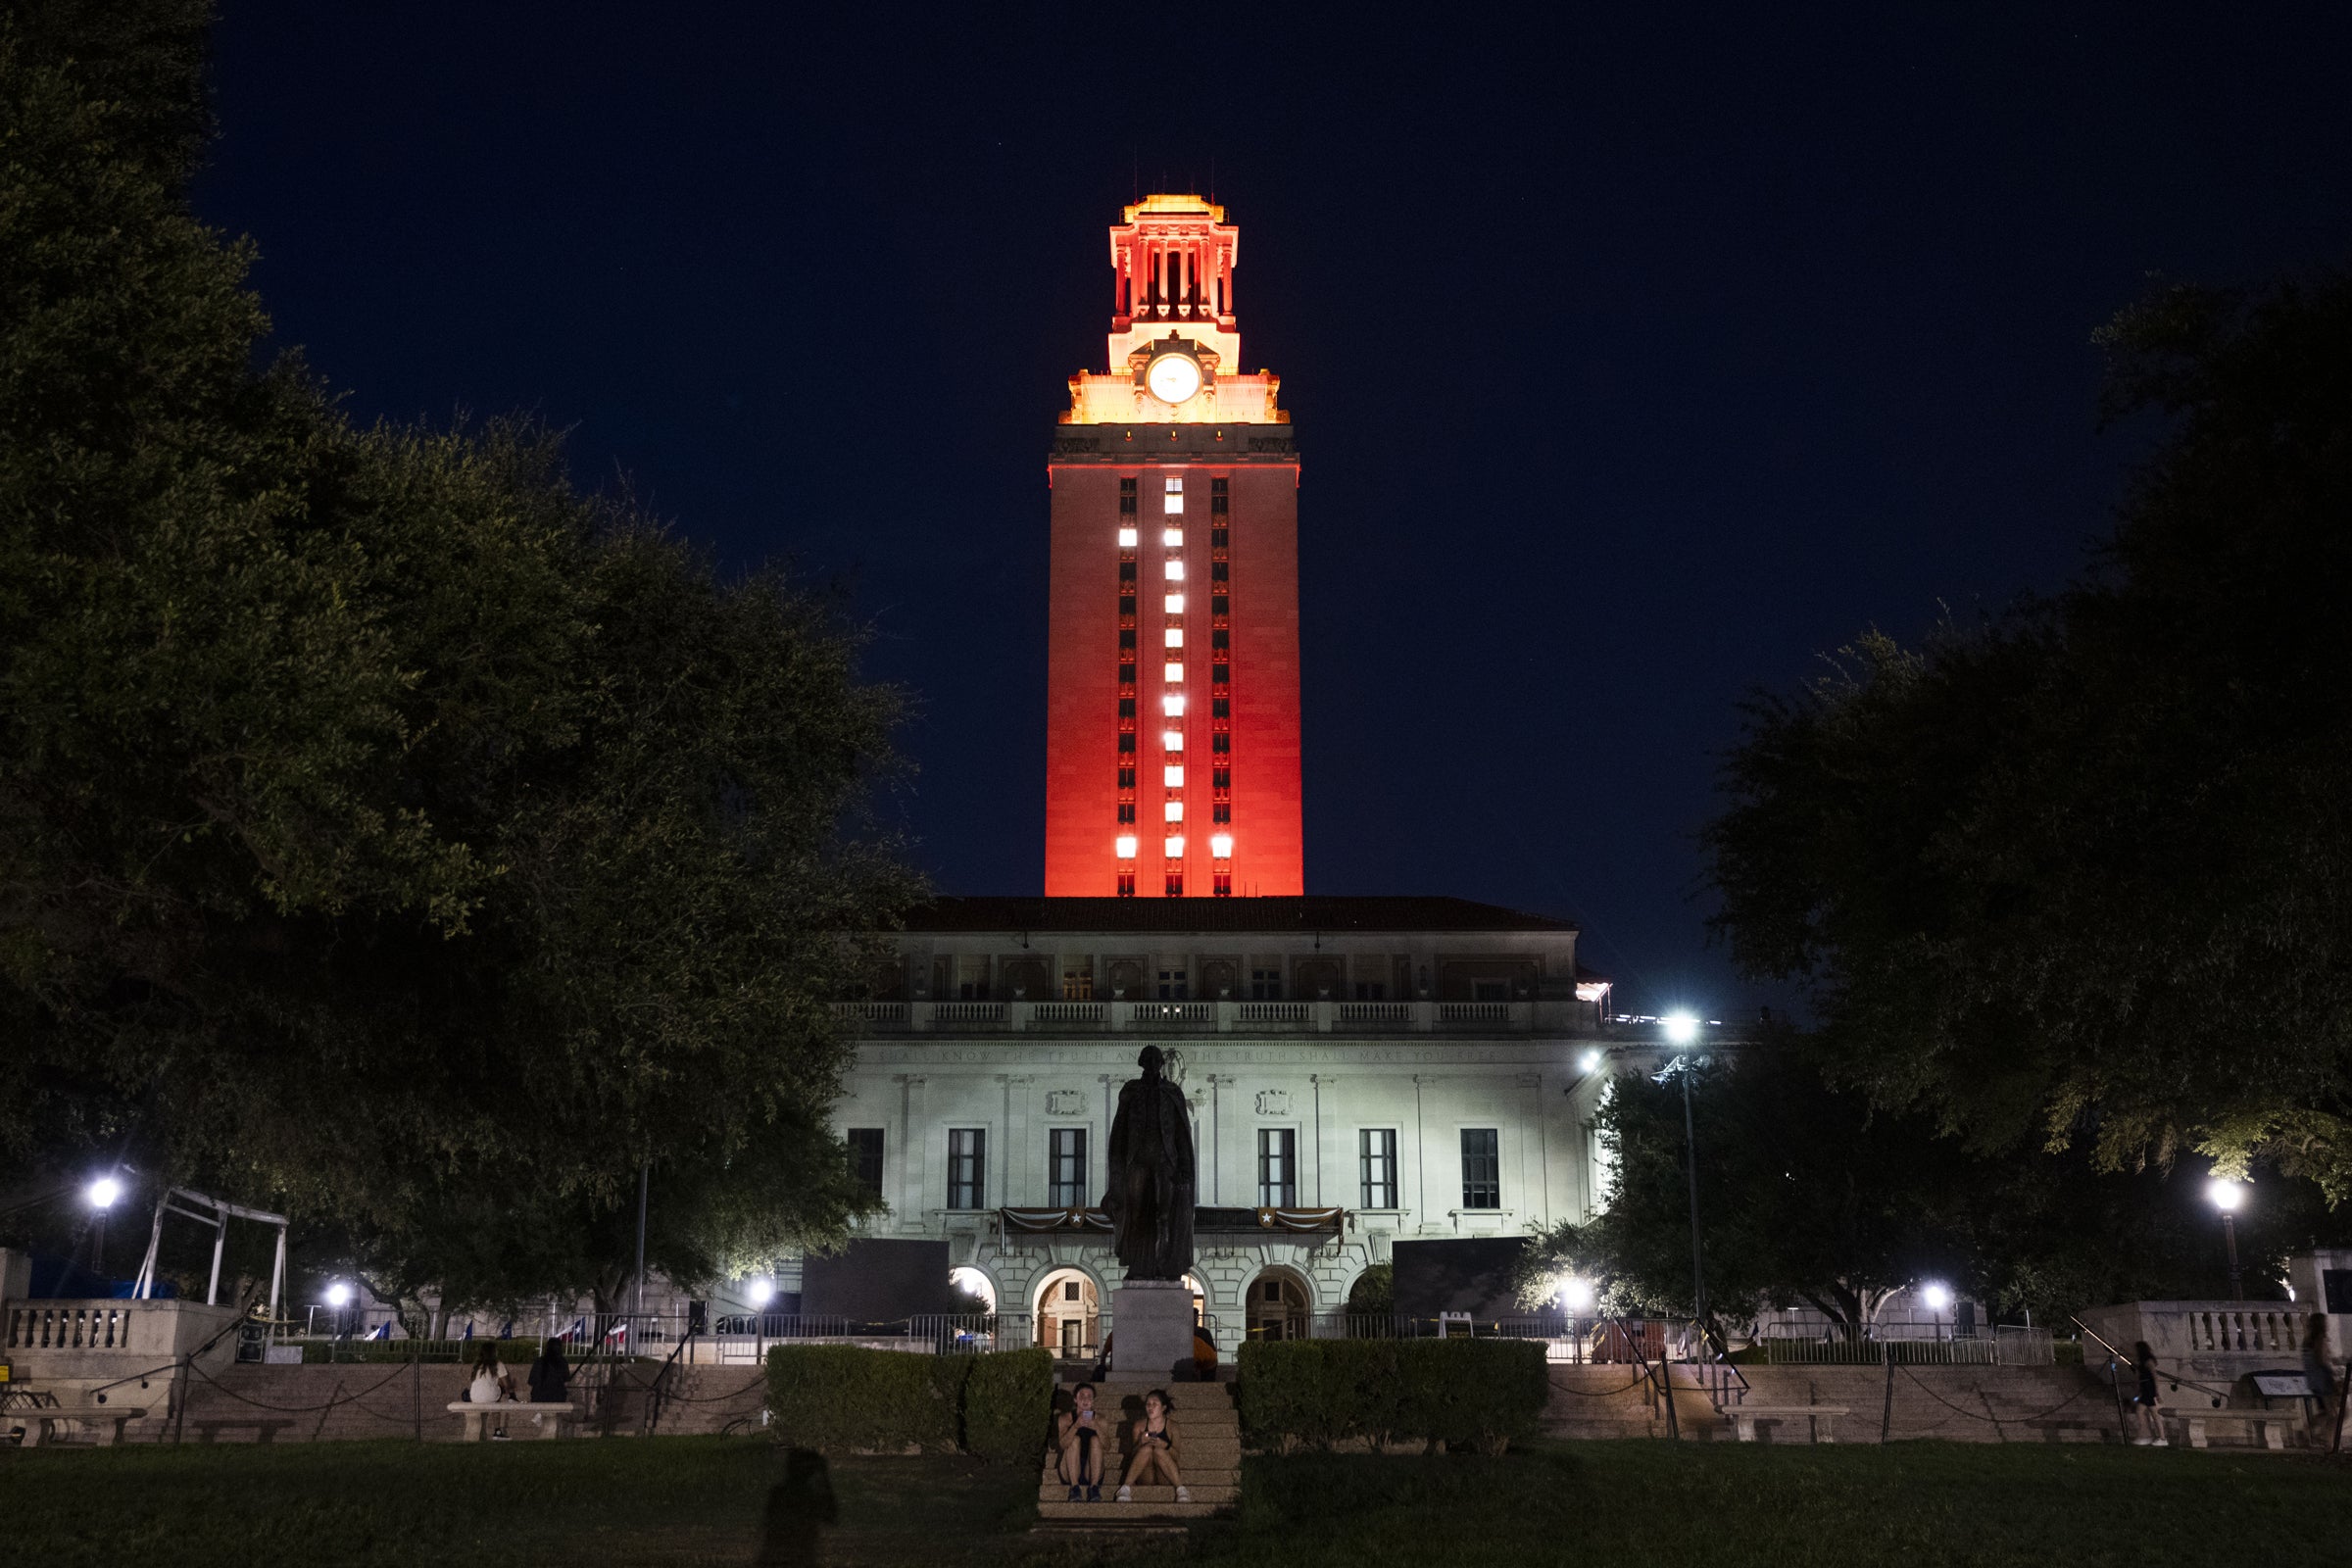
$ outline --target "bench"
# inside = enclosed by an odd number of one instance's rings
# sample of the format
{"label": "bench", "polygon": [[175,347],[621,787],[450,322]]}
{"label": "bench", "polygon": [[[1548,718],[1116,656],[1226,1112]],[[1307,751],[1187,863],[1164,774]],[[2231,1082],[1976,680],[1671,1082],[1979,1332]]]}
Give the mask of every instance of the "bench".
{"label": "bench", "polygon": [[1759,1420],[1791,1420],[1800,1418],[1818,1421],[1823,1424],[1816,1429],[1818,1442],[1826,1444],[1835,1443],[1829,1425],[1835,1418],[1847,1414],[1847,1407],[1827,1405],[1784,1406],[1735,1404],[1722,1407],[1721,1415],[1733,1426],[1738,1441],[1744,1443],[1757,1441],[1756,1424]]}
{"label": "bench", "polygon": [[462,1441],[475,1442],[484,1440],[488,1424],[506,1427],[528,1426],[532,1417],[542,1417],[536,1436],[551,1439],[560,1437],[576,1408],[572,1402],[505,1402],[486,1404],[459,1401],[446,1405],[447,1411],[461,1416]]}
{"label": "bench", "polygon": [[216,1443],[220,1441],[220,1432],[225,1428],[254,1428],[256,1444],[272,1444],[278,1432],[296,1425],[291,1418],[278,1417],[224,1416],[197,1419],[194,1423],[201,1443]]}
{"label": "bench", "polygon": [[91,1403],[13,1408],[0,1418],[22,1420],[25,1423],[23,1446],[35,1448],[46,1438],[54,1437],[53,1422],[74,1422],[91,1428],[99,1446],[114,1446],[121,1443],[123,1425],[146,1415],[146,1408]]}
{"label": "bench", "polygon": [[2299,1414],[2272,1411],[2159,1406],[2159,1419],[2178,1419],[2185,1429],[2187,1444],[2192,1448],[2208,1447],[2207,1427],[2216,1424],[2254,1428],[2266,1448],[2280,1451],[2286,1446],[2284,1437],[2286,1428],[2302,1429],[2307,1423]]}
{"label": "bench", "polygon": [[2113,1417],[2102,1414],[2097,1416],[2036,1417],[2004,1424],[2019,1425],[2042,1433],[2046,1442],[2059,1443],[2066,1441],[2062,1434],[2070,1432],[2087,1432],[2093,1434],[2095,1440],[2103,1443],[2113,1440],[2116,1430],[2116,1423]]}

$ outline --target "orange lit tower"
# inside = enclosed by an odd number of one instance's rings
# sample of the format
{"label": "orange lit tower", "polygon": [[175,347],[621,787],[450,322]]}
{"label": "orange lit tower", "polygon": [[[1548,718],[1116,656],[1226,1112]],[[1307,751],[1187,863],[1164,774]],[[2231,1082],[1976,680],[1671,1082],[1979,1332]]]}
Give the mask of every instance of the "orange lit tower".
{"label": "orange lit tower", "polygon": [[1199,195],[1154,194],[1128,208],[1108,237],[1116,287],[1105,372],[1074,375],[1050,461],[1051,515],[1047,896],[1295,896],[1303,894],[1297,553],[1298,458],[1289,415],[1277,408],[1278,376],[1242,373],[1232,287],[1239,230]]}

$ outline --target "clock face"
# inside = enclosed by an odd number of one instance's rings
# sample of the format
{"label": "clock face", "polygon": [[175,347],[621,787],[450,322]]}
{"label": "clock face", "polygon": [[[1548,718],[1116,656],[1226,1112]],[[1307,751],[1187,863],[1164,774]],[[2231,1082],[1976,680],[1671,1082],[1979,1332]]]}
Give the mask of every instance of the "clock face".
{"label": "clock face", "polygon": [[1182,404],[1200,390],[1202,380],[1200,367],[1189,354],[1166,353],[1151,361],[1146,371],[1146,382],[1154,397],[1170,405]]}

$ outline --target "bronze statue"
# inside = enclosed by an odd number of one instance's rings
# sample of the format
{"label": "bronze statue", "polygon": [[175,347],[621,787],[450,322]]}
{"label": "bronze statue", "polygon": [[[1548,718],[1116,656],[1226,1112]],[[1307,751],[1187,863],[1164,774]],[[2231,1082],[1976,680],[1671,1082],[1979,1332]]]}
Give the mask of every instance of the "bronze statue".
{"label": "bronze statue", "polygon": [[1112,1221],[1116,1252],[1130,1280],[1180,1280],[1194,1260],[1195,1155],[1187,1105],[1181,1090],[1162,1076],[1163,1053],[1151,1045],[1138,1056],[1143,1076],[1122,1086],[1108,1143],[1108,1186],[1101,1206]]}

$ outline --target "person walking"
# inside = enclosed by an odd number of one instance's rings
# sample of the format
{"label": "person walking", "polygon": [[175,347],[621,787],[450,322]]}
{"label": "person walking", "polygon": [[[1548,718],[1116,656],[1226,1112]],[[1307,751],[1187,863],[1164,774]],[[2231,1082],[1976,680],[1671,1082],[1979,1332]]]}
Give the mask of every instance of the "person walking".
{"label": "person walking", "polygon": [[2143,1340],[2134,1343],[2134,1350],[2137,1390],[2133,1398],[2133,1405],[2142,1435],[2132,1440],[2134,1446],[2169,1446],[2163,1429],[2158,1400],[2156,1357],[2149,1344]]}
{"label": "person walking", "polygon": [[2313,1403],[2310,1430],[2310,1442],[2315,1448],[2321,1446],[2325,1435],[2331,1439],[2335,1424],[2331,1416],[2331,1409],[2339,1393],[2333,1369],[2328,1354],[2328,1317],[2323,1311],[2313,1311],[2309,1316],[2301,1352],[2304,1375]]}

